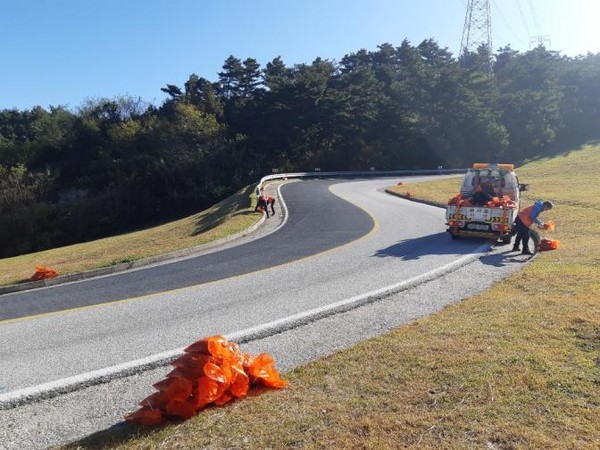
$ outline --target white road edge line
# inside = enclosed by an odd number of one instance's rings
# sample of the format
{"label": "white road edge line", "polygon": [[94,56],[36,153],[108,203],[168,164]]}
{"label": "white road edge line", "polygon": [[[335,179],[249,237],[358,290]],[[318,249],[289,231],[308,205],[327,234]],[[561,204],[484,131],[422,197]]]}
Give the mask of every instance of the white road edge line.
{"label": "white road edge line", "polygon": [[[469,254],[441,267],[413,278],[360,295],[339,301],[322,307],[316,308],[258,326],[226,335],[227,339],[239,343],[244,343],[259,339],[286,331],[332,315],[348,311],[440,277],[449,273],[478,259],[482,253],[490,248],[490,244],[486,242]],[[54,397],[88,387],[108,382],[112,380],[125,377],[156,368],[167,365],[182,354],[185,347],[176,349],[152,355],[148,357],[58,380],[0,394],[0,410],[10,409],[30,403]]]}

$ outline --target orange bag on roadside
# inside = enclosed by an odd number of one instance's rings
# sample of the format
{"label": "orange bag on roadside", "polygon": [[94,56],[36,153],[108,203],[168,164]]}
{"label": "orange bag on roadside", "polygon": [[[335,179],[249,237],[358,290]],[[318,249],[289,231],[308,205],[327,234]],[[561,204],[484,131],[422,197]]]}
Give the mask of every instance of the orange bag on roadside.
{"label": "orange bag on roadside", "polygon": [[58,272],[52,268],[46,267],[38,263],[35,268],[35,273],[30,277],[30,281],[37,281],[45,279],[53,278],[58,276]]}
{"label": "orange bag on roadside", "polygon": [[542,238],[540,242],[539,250],[542,251],[556,250],[559,246],[559,241],[557,240],[553,240],[545,238]]}

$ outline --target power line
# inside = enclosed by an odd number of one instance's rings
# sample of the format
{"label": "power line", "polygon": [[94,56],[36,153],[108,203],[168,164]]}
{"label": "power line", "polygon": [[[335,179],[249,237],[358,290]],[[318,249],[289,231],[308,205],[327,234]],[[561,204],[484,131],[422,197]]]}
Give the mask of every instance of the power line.
{"label": "power line", "polygon": [[538,21],[537,16],[532,0],[528,0],[530,8],[534,22],[538,35],[530,37],[530,48],[533,43],[537,43],[537,46],[543,46],[546,42],[550,48],[550,36],[541,34],[541,28]]}
{"label": "power line", "polygon": [[537,19],[536,13],[533,5],[532,0],[528,0],[528,1],[532,15],[535,27],[538,34],[538,35],[542,35],[538,20]]}
{"label": "power line", "polygon": [[524,25],[527,33],[527,36],[531,36],[528,25],[521,7],[520,2],[519,0],[516,0],[517,6]]}
{"label": "power line", "polygon": [[[494,3],[495,10],[500,16],[506,27],[512,35],[517,41],[522,43],[524,41],[523,40],[522,36],[518,36],[504,15],[500,7],[496,1],[497,0],[493,0],[493,5]],[[496,32],[496,34],[498,29],[499,28],[495,27]]]}

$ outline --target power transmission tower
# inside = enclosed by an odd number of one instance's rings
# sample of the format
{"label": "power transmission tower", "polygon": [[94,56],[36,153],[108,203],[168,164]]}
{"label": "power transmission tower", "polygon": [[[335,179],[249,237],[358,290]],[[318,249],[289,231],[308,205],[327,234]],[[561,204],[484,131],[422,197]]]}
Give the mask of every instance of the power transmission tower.
{"label": "power transmission tower", "polygon": [[486,60],[482,69],[490,75],[493,73],[492,50],[491,17],[490,0],[468,0],[467,8],[461,42],[459,59],[465,62],[466,56],[470,53],[477,53],[482,45],[487,51],[485,52]]}
{"label": "power transmission tower", "polygon": [[548,43],[548,46],[550,46],[550,36],[548,35],[540,35],[538,36],[534,36],[530,38],[530,47],[531,49],[534,44],[537,44],[537,46],[544,46],[544,43]]}

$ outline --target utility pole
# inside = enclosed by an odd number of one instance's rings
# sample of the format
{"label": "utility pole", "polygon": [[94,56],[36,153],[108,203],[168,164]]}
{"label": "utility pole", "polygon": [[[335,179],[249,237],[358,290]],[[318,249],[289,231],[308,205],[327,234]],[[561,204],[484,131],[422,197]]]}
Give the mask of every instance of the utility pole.
{"label": "utility pole", "polygon": [[482,46],[485,50],[486,60],[482,68],[490,77],[493,73],[492,50],[491,17],[490,0],[468,0],[467,8],[461,42],[459,60],[464,62],[469,53],[477,53]]}

